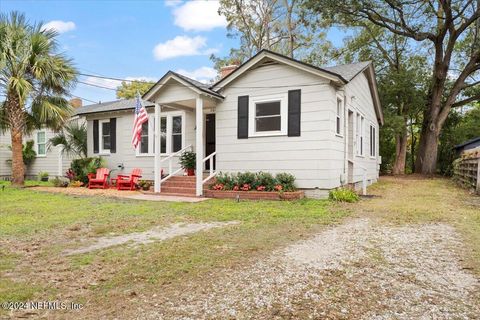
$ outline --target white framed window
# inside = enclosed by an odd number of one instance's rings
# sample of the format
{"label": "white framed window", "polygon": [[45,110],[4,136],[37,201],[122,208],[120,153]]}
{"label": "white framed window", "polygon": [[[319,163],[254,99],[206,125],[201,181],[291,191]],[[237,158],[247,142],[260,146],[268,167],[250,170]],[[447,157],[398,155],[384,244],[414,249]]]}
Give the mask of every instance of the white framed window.
{"label": "white framed window", "polygon": [[359,156],[363,156],[364,154],[364,125],[365,119],[361,114],[357,113],[356,133],[357,149],[357,155]]}
{"label": "white framed window", "polygon": [[[162,113],[160,120],[161,154],[168,154],[176,152],[184,148],[185,146],[185,112],[169,112],[167,113]],[[137,156],[154,156],[155,150],[155,126],[154,115],[150,115],[147,122],[142,125],[141,141],[137,149]]]}
{"label": "white framed window", "polygon": [[370,124],[370,157],[376,157],[376,128],[374,125]]}
{"label": "white framed window", "polygon": [[287,128],[288,118],[287,109],[287,94],[283,95],[268,96],[256,97],[252,97],[249,106],[249,136],[253,137],[258,136],[285,135],[287,134]]}
{"label": "white framed window", "polygon": [[99,140],[100,154],[110,154],[111,140],[110,120],[106,119],[104,120],[99,120]]}
{"label": "white framed window", "polygon": [[337,95],[336,110],[336,114],[335,131],[336,135],[342,136],[341,135],[343,134],[342,130],[343,124],[343,99],[338,96]]}
{"label": "white framed window", "polygon": [[46,146],[46,132],[44,131],[38,131],[36,135],[36,150],[37,156],[46,156],[46,151],[47,153]]}

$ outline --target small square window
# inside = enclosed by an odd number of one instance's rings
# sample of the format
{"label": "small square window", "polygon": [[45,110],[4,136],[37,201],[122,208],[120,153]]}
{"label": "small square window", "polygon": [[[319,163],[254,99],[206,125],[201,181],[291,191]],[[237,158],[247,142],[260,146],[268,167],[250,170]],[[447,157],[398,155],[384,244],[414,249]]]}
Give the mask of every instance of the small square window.
{"label": "small square window", "polygon": [[255,103],[255,132],[281,131],[281,105],[280,101],[274,101],[270,102]]}

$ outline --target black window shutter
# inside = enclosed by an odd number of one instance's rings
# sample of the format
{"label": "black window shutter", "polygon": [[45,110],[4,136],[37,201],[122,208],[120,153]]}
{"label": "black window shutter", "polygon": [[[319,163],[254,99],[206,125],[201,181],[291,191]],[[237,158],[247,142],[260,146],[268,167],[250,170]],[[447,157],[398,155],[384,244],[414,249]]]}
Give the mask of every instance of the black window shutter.
{"label": "black window shutter", "polygon": [[288,93],[288,136],[301,136],[301,90],[289,90]]}
{"label": "black window shutter", "polygon": [[237,131],[237,135],[238,139],[247,139],[248,137],[248,114],[249,96],[239,96],[238,99],[238,116]]}
{"label": "black window shutter", "polygon": [[116,118],[110,118],[110,144],[111,142],[110,149],[110,153],[116,153]]}
{"label": "black window shutter", "polygon": [[97,120],[93,120],[93,152],[96,154],[100,153],[99,152],[99,121]]}

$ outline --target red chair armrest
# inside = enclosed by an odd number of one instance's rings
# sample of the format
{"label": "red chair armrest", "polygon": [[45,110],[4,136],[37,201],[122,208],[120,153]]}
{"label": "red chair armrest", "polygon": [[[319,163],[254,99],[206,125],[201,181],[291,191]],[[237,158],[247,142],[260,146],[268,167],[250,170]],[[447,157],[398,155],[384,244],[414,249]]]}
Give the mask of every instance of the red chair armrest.
{"label": "red chair armrest", "polygon": [[117,175],[117,178],[120,179],[129,178],[129,176],[123,175]]}
{"label": "red chair armrest", "polygon": [[132,175],[132,177],[142,178],[141,177],[143,176],[139,175]]}
{"label": "red chair armrest", "polygon": [[91,179],[95,177],[97,175],[93,173],[88,173],[87,175],[89,179]]}

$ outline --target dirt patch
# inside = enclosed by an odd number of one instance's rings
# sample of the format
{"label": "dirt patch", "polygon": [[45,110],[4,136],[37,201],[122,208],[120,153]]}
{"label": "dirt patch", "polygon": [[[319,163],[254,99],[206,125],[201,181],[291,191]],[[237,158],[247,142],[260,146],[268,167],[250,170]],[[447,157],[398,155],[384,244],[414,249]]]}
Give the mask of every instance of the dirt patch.
{"label": "dirt patch", "polygon": [[30,188],[30,190],[45,192],[58,193],[70,195],[83,196],[103,196],[120,198],[124,198],[130,196],[141,195],[140,191],[134,191],[124,190],[120,191],[116,189],[90,189],[82,187],[75,188],[73,187],[64,188],[56,187],[45,187],[39,186]]}
{"label": "dirt patch", "polygon": [[183,318],[187,319],[234,318],[343,318],[353,319],[473,318],[480,313],[479,298],[479,282],[474,275],[461,267],[460,258],[454,249],[462,244],[453,228],[444,224],[433,224],[398,226],[381,225],[369,219],[355,219],[345,224],[328,229],[314,237],[275,252],[262,260],[237,270],[226,270],[201,283],[191,283],[181,290],[172,292],[160,299],[144,297],[149,305],[157,305],[156,310],[137,310],[139,318]]}
{"label": "dirt patch", "polygon": [[192,224],[182,224],[180,223],[174,224],[166,228],[157,228],[142,232],[132,233],[111,237],[104,237],[98,238],[94,244],[80,248],[66,251],[65,255],[72,255],[86,253],[115,246],[126,244],[135,245],[142,244],[146,244],[158,241],[162,241],[179,236],[186,235],[215,228],[239,224],[239,221],[230,221],[228,222],[196,223]]}

